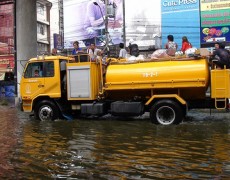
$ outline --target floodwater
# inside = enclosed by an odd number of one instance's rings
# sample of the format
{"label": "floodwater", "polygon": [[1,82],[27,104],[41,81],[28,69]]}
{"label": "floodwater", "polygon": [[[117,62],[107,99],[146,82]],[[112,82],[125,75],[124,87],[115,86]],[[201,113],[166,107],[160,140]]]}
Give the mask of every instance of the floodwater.
{"label": "floodwater", "polygon": [[41,122],[31,119],[28,114],[23,113],[12,107],[0,107],[0,142],[1,146],[0,155],[0,179],[106,179],[110,179],[114,180],[121,179],[133,180],[146,179],[195,179],[226,180],[230,178],[230,113],[223,112],[209,114],[209,111],[191,111],[185,121],[179,125],[167,126],[156,125],[152,124],[148,118],[144,117],[133,119],[119,119],[111,117],[107,117],[103,119],[76,119],[72,121],[60,120],[52,122]]}

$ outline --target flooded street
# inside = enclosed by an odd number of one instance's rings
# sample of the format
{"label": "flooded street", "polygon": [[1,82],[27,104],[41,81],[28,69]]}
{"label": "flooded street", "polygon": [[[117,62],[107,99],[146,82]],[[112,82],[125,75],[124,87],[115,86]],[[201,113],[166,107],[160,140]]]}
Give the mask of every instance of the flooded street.
{"label": "flooded street", "polygon": [[85,120],[76,119],[72,121],[60,120],[53,122],[40,122],[29,118],[29,115],[21,112],[15,108],[7,107],[2,106],[0,110],[1,115],[0,120],[0,137],[1,149],[0,158],[0,179],[99,179],[128,179],[132,180],[141,179],[207,179],[216,180],[229,179],[230,175],[230,113],[212,113],[210,116],[209,111],[191,111],[188,117],[182,124],[173,126],[157,126],[151,123],[148,118],[127,119],[105,118],[100,120],[91,119]]}

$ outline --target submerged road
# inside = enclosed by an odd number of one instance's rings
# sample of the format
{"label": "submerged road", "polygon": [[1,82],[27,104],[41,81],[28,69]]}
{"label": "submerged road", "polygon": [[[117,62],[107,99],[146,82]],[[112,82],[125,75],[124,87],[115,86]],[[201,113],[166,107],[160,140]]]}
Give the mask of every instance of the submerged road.
{"label": "submerged road", "polygon": [[179,125],[167,126],[157,126],[151,123],[147,116],[134,119],[119,119],[108,116],[102,119],[74,119],[73,121],[59,120],[52,122],[41,122],[30,118],[29,114],[20,112],[18,109],[10,106],[0,106],[0,142],[1,146],[0,155],[0,179],[53,179],[57,178],[72,179],[142,179],[230,179],[230,114],[223,111],[220,113],[214,112],[210,115],[209,110],[191,111],[185,121]]}

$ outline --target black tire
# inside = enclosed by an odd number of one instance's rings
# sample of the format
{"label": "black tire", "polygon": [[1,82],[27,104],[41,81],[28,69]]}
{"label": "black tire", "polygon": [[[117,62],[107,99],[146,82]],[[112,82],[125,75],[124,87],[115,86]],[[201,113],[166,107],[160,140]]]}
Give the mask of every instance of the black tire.
{"label": "black tire", "polygon": [[151,107],[150,112],[150,118],[152,122],[152,123],[157,124],[165,125],[178,124],[183,121],[184,115],[183,110],[181,106],[176,102],[172,100],[160,100],[157,102]]}
{"label": "black tire", "polygon": [[36,120],[37,119],[43,121],[52,121],[58,118],[59,118],[59,110],[55,103],[52,101],[48,100],[45,100],[41,101],[36,105],[34,111]]}

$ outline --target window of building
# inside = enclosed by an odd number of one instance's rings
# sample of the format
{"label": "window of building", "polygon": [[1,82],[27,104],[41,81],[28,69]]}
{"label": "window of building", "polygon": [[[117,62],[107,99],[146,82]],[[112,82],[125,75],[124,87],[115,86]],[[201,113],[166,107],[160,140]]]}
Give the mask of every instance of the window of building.
{"label": "window of building", "polygon": [[40,34],[44,35],[44,27],[42,26],[40,26]]}
{"label": "window of building", "polygon": [[41,55],[49,53],[48,52],[49,45],[44,43],[37,43],[37,53]]}
{"label": "window of building", "polygon": [[43,35],[45,35],[46,27],[44,24],[37,23],[37,33]]}
{"label": "window of building", "polygon": [[37,13],[41,15],[44,15],[45,11],[45,6],[43,4],[37,3]]}

